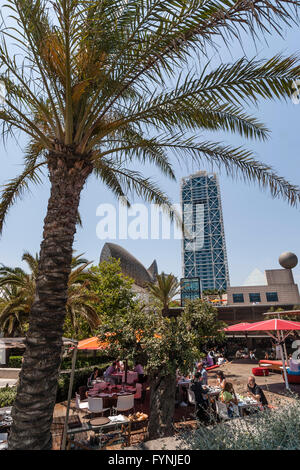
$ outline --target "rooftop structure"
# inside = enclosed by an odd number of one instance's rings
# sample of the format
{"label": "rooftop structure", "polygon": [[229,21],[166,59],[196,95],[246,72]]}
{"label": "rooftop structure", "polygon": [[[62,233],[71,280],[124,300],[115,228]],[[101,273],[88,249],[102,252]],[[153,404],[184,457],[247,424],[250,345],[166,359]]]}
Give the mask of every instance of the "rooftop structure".
{"label": "rooftop structure", "polygon": [[[298,286],[294,281],[292,269],[288,267],[283,269],[273,269],[265,271],[265,276],[266,282],[254,285],[249,281],[242,286],[227,287],[227,293],[228,305],[232,305],[241,306],[257,304],[268,306],[299,305],[300,301]],[[279,261],[282,266],[291,266],[295,267],[297,264],[297,256],[291,253],[285,253],[280,256]],[[262,279],[257,274],[255,269],[255,274],[251,279]]]}

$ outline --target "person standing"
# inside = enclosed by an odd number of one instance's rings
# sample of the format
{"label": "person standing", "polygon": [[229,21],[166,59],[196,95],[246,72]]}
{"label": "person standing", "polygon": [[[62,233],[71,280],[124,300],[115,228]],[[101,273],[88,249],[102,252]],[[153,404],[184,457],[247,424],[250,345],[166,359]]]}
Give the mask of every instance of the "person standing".
{"label": "person standing", "polygon": [[201,374],[200,375],[199,380],[203,386],[208,384],[208,377],[207,372],[202,362],[201,361],[198,365],[197,369],[197,373]]}

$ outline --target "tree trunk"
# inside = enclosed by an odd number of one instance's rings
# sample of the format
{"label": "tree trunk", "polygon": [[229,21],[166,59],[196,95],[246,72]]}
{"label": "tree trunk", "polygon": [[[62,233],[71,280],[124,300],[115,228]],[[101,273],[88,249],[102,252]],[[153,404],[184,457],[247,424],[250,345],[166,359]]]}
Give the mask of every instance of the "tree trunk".
{"label": "tree trunk", "polygon": [[76,226],[79,202],[82,189],[88,176],[92,170],[91,165],[88,161],[72,155],[60,156],[51,153],[48,158],[48,166],[51,189],[40,252],[39,270],[36,283],[36,293],[29,320],[29,328],[26,338],[26,349],[17,387],[17,396],[12,410],[13,423],[9,440],[9,449],[30,449],[34,450],[51,449],[52,443],[50,428],[52,421],[56,397],[58,376],[62,355],[62,341],[63,327],[66,313],[65,309],[68,292],[68,279],[71,269],[72,249]]}
{"label": "tree trunk", "polygon": [[173,422],[175,407],[176,375],[172,374],[162,376],[158,373],[156,374],[152,374],[150,380],[151,385],[150,392],[150,415],[148,429],[148,439],[154,439],[171,436],[173,433]]}

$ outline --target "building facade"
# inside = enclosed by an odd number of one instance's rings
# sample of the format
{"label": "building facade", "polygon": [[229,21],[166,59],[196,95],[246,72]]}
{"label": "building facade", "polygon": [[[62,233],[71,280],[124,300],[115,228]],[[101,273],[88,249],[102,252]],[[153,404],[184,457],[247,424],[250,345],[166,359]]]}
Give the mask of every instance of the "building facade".
{"label": "building facade", "polygon": [[226,290],[229,285],[229,277],[223,220],[220,191],[219,183],[216,174],[202,171],[197,173],[182,179],[181,186],[181,200],[185,235],[183,239],[182,251],[183,267],[182,292],[182,299],[187,298],[191,298],[191,288],[189,280],[193,280],[193,286],[194,296],[196,294],[195,286],[199,278],[200,293],[209,289]]}
{"label": "building facade", "polygon": [[300,299],[298,286],[294,281],[293,274],[291,269],[274,269],[270,270],[265,270],[266,281],[266,285],[250,286],[243,286],[227,287],[227,305],[242,306],[256,305],[259,304],[267,307],[271,306],[278,307],[289,305],[300,305]]}

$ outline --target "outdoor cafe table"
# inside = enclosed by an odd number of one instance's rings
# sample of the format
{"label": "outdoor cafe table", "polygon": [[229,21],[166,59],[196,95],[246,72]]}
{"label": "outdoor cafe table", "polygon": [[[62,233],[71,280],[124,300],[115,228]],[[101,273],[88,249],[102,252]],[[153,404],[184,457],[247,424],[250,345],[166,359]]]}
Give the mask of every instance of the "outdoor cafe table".
{"label": "outdoor cafe table", "polygon": [[238,400],[238,404],[239,412],[240,416],[243,417],[245,413],[245,410],[250,410],[259,409],[261,405],[260,404],[260,403],[253,399],[250,399],[246,398],[246,401],[239,396],[237,396]]}
{"label": "outdoor cafe table", "polygon": [[6,432],[10,429],[12,422],[11,413],[12,407],[2,407],[4,408],[0,408],[0,432]]}
{"label": "outdoor cafe table", "polygon": [[[3,407],[5,408],[0,408],[0,434],[9,434],[10,429],[12,422],[11,413],[12,407]],[[0,450],[6,450],[8,445],[6,438],[5,440],[0,440]]]}
{"label": "outdoor cafe table", "polygon": [[110,397],[127,395],[131,395],[136,393],[136,387],[132,386],[125,386],[124,389],[112,386],[111,387],[108,383],[105,389],[101,390],[96,387],[89,390],[88,392],[88,396],[93,397]]}
{"label": "outdoor cafe table", "polygon": [[[82,425],[76,428],[72,428],[67,430],[67,445],[66,449],[70,450],[72,442],[76,434],[93,431],[95,434],[100,435],[100,441],[99,450],[103,447],[101,444],[101,435],[113,431],[120,429],[121,432],[124,433],[127,440],[127,444],[130,445],[131,425],[131,421],[127,417],[122,415],[122,420],[115,420],[103,425],[96,426],[92,426],[90,422],[82,423]],[[106,441],[106,446],[108,443]]]}

